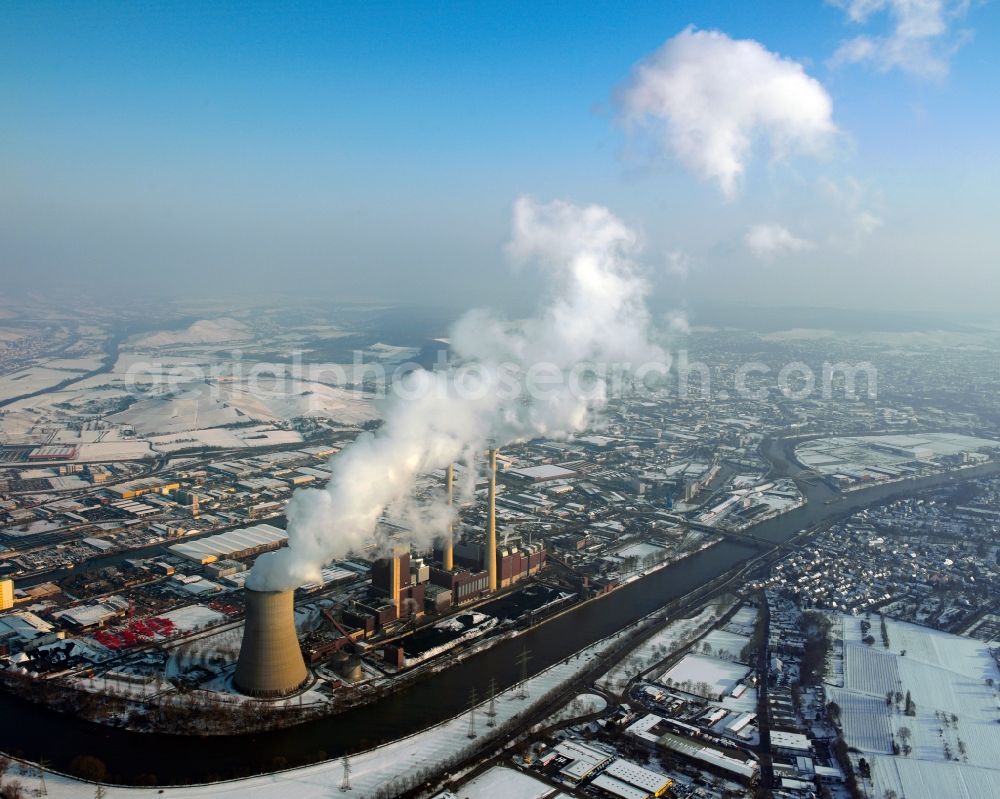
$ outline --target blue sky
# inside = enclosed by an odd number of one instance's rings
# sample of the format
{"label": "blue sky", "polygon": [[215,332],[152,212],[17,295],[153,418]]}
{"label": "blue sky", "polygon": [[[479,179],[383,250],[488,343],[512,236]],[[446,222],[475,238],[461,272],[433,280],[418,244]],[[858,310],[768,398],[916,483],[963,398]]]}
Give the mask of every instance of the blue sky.
{"label": "blue sky", "polygon": [[[239,276],[321,287],[342,298],[469,302],[488,289],[503,301],[518,299],[517,280],[496,281],[514,199],[522,194],[604,204],[642,231],[652,280],[666,303],[694,305],[709,301],[934,308],[995,308],[1000,294],[995,268],[997,248],[1000,34],[996,5],[974,3],[964,14],[949,17],[937,50],[947,56],[947,75],[930,78],[870,62],[830,64],[841,43],[858,35],[885,36],[892,26],[891,8],[852,24],[844,9],[818,0],[789,2],[607,3],[6,3],[0,11],[0,145],[4,154],[0,190],[0,274],[15,288],[70,281],[118,284],[137,275],[164,290],[195,278],[214,290]],[[623,132],[614,98],[636,65],[689,26],[758,42],[767,52],[798,61],[831,98],[838,139],[824,156],[772,162],[764,149],[752,148],[737,196],[728,198],[674,156]],[[864,241],[846,240],[819,186],[831,186],[881,223]],[[810,245],[761,260],[747,251],[745,232],[761,222],[788,230]],[[670,252],[682,252],[692,265],[686,280],[672,278],[661,267]]]}

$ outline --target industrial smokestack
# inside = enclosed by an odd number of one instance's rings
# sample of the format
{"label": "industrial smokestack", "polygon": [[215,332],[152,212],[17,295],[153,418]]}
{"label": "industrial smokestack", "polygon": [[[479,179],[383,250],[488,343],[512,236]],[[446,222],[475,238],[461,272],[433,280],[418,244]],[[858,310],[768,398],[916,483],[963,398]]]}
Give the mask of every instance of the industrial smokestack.
{"label": "industrial smokestack", "polygon": [[261,698],[274,698],[288,695],[302,687],[308,679],[308,674],[299,645],[294,620],[294,591],[258,591],[247,588],[245,594],[247,611],[243,639],[234,679],[234,686],[244,694]]}
{"label": "industrial smokestack", "polygon": [[[454,549],[453,545],[454,529],[453,521],[449,520],[446,539],[444,543],[443,550],[442,564],[444,569],[451,571],[454,567]],[[446,470],[446,479],[447,501],[449,512],[452,510],[453,502],[454,464],[449,463]]]}
{"label": "industrial smokestack", "polygon": [[495,510],[496,488],[497,449],[492,447],[489,451],[489,463],[490,475],[489,480],[488,503],[487,537],[485,554],[488,576],[489,592],[495,592],[497,588],[496,523],[496,514]]}
{"label": "industrial smokestack", "polygon": [[[401,556],[403,553],[403,548],[397,545],[393,547],[391,562],[390,577],[390,594],[391,600],[396,610],[396,618],[402,617],[401,606],[400,590],[401,576]],[[408,547],[404,551],[409,552]]]}

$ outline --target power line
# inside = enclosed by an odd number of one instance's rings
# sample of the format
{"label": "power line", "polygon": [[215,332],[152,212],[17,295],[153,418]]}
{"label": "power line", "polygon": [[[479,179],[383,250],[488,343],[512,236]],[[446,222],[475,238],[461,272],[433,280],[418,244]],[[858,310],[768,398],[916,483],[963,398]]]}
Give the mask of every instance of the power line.
{"label": "power line", "polygon": [[343,792],[351,791],[352,789],[350,781],[350,762],[348,757],[344,756],[342,759],[343,773],[340,789]]}
{"label": "power line", "polygon": [[470,739],[477,737],[475,726],[476,693],[474,686],[471,691],[470,700],[469,725],[467,736]]}
{"label": "power line", "polygon": [[516,659],[521,669],[520,681],[518,685],[517,698],[523,700],[529,697],[526,686],[527,678],[527,665],[532,656],[526,647]]}
{"label": "power line", "polygon": [[494,727],[496,723],[495,718],[497,714],[495,703],[496,685],[495,678],[491,677],[489,691],[490,692],[489,705],[486,714],[488,718],[487,725],[489,727]]}
{"label": "power line", "polygon": [[45,772],[48,766],[47,759],[41,758],[38,763],[39,775],[40,780],[39,793],[40,796],[47,796],[47,787],[45,781]]}

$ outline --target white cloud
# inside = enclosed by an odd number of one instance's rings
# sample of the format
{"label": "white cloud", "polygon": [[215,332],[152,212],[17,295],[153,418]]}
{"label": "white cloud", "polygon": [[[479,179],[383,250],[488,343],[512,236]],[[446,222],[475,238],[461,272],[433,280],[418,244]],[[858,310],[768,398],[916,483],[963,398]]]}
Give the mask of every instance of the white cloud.
{"label": "white cloud", "polygon": [[882,226],[883,220],[872,212],[865,210],[860,210],[854,217],[854,229],[858,237],[866,236],[872,233],[877,229]]}
{"label": "white cloud", "polygon": [[690,333],[690,323],[686,312],[682,310],[671,310],[666,315],[667,329],[672,333],[685,335]]}
{"label": "white cloud", "polygon": [[950,58],[969,37],[969,31],[954,29],[965,16],[970,5],[969,0],[827,0],[845,12],[852,23],[867,24],[874,15],[887,14],[891,21],[889,30],[884,36],[860,35],[842,42],[833,58],[833,64],[856,63],[870,63],[883,72],[897,68],[920,77],[940,79],[948,73]]}
{"label": "white cloud", "polygon": [[807,251],[815,248],[814,243],[795,235],[782,225],[773,223],[762,223],[751,226],[747,231],[745,237],[745,242],[748,248],[755,257],[761,260],[769,260],[783,255]]}
{"label": "white cloud", "polygon": [[692,257],[686,253],[680,250],[675,250],[667,253],[667,269],[668,273],[684,281],[690,274],[694,262]]}
{"label": "white cloud", "polygon": [[877,205],[877,199],[870,196],[871,192],[853,177],[848,177],[839,182],[828,178],[820,180],[819,185],[835,209],[835,213],[829,214],[829,218],[836,221],[832,230],[830,245],[851,252],[857,251],[865,239],[883,225],[883,219],[869,207],[873,202]]}
{"label": "white cloud", "polygon": [[687,28],[634,67],[632,74],[617,94],[621,121],[626,128],[648,127],[663,148],[698,176],[717,182],[727,198],[733,198],[756,139],[766,139],[775,158],[782,158],[796,152],[820,153],[838,131],[832,119],[832,100],[822,85],[806,73],[801,64],[771,52],[754,40],[735,40],[718,31],[703,31]]}

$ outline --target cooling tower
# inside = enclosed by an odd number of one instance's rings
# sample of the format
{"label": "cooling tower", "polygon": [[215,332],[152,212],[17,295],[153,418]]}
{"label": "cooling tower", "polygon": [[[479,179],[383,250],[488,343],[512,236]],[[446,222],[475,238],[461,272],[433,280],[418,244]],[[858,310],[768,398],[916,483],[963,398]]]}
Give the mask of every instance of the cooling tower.
{"label": "cooling tower", "polygon": [[293,591],[256,591],[248,588],[245,593],[247,613],[243,638],[234,680],[235,687],[241,692],[254,697],[269,698],[285,696],[299,689],[308,680],[308,674],[298,642],[294,620]]}

